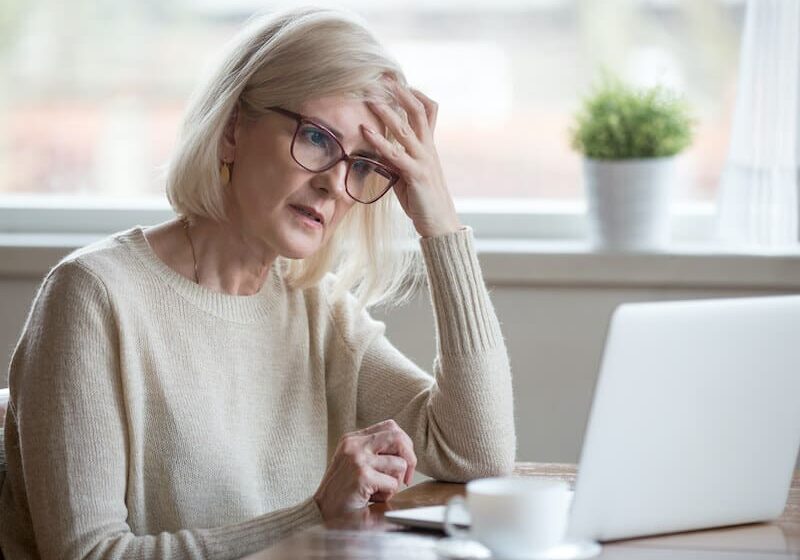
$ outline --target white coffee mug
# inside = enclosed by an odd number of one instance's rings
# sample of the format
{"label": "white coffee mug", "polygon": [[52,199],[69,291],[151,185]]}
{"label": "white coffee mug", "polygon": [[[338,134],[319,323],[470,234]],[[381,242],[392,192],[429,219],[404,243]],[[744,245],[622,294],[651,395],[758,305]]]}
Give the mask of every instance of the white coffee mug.
{"label": "white coffee mug", "polygon": [[[490,550],[494,557],[506,559],[527,558],[545,554],[547,550],[559,545],[564,540],[572,494],[566,482],[552,479],[501,477],[473,480],[466,485],[466,500],[459,495],[449,500],[445,513],[445,530],[449,536],[468,538],[480,542]],[[469,531],[455,527],[451,520],[456,508],[467,508],[471,521]]]}

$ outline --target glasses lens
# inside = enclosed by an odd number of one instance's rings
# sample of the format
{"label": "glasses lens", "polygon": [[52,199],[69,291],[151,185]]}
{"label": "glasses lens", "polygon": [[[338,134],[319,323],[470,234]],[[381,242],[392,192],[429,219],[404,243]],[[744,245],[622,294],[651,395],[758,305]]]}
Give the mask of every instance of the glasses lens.
{"label": "glasses lens", "polygon": [[300,165],[312,171],[322,171],[343,156],[341,148],[335,139],[326,131],[310,123],[303,122],[299,126],[292,149],[294,157]]}
{"label": "glasses lens", "polygon": [[355,158],[352,162],[347,178],[346,184],[348,192],[351,196],[360,202],[367,203],[373,202],[379,198],[387,191],[393,180],[393,176],[391,172],[384,167],[376,164],[368,160]]}

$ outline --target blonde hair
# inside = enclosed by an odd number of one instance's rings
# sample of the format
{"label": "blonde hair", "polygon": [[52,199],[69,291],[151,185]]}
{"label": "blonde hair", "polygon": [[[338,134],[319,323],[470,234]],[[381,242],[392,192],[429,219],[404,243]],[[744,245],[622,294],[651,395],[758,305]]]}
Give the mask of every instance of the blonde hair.
{"label": "blonde hair", "polygon": [[[237,103],[248,117],[257,118],[273,105],[293,109],[311,99],[335,95],[357,98],[393,98],[382,80],[387,76],[405,84],[403,72],[358,16],[338,10],[306,8],[292,10],[256,19],[234,38],[224,59],[207,84],[196,91],[189,103],[176,150],[168,166],[166,182],[167,197],[179,216],[203,216],[219,221],[226,221],[223,187],[220,178],[220,141],[225,127]],[[293,288],[302,289],[318,284],[329,271],[337,274],[331,295],[334,300],[353,290],[361,306],[398,305],[412,296],[423,276],[419,251],[415,249],[415,232],[399,206],[392,191],[371,205],[355,204],[347,213],[327,243],[314,254],[302,260],[280,258],[287,280]]]}

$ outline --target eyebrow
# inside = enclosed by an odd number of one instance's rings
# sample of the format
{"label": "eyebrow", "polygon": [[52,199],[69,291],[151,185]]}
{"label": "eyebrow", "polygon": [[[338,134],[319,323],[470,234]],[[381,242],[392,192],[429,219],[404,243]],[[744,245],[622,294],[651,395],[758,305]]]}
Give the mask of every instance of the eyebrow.
{"label": "eyebrow", "polygon": [[[308,119],[323,126],[331,132],[341,143],[344,138],[342,133],[323,119],[315,116],[307,116]],[[367,150],[355,150],[349,155],[356,156],[366,157],[386,165],[386,163],[381,159],[379,154],[375,152]]]}
{"label": "eyebrow", "polygon": [[327,129],[334,134],[334,135],[339,141],[343,141],[343,134],[323,119],[315,116],[309,116],[305,117],[312,121],[319,124],[323,125]]}
{"label": "eyebrow", "polygon": [[375,152],[364,150],[356,150],[350,155],[365,157],[378,162],[384,165],[389,165],[385,161],[381,159],[380,155]]}

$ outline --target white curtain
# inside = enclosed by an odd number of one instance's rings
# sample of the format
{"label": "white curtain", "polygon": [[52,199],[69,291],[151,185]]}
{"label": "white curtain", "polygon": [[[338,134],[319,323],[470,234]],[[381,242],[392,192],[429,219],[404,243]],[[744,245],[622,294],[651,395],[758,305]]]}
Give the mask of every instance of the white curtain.
{"label": "white curtain", "polygon": [[800,186],[800,30],[800,0],[748,0],[742,42],[737,93],[730,148],[720,187],[718,210],[718,234],[722,241],[738,249],[759,250],[795,250],[799,248],[798,193]]}

